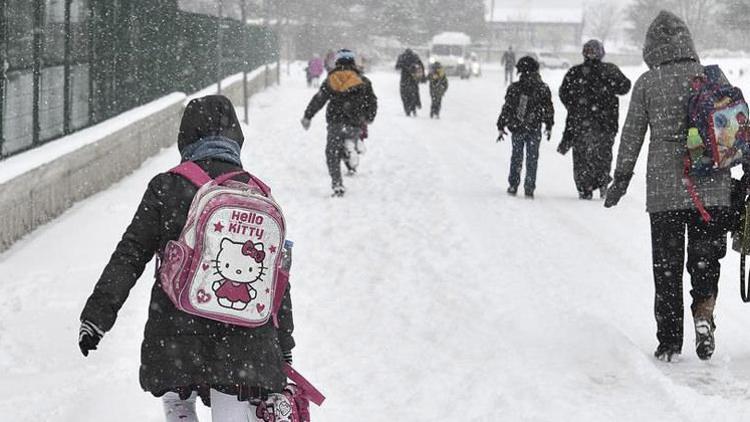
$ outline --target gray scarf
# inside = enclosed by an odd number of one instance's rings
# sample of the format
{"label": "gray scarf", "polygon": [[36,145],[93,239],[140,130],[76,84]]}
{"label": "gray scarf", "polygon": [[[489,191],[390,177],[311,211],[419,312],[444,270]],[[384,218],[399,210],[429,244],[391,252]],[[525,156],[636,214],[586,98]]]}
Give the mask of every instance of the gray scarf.
{"label": "gray scarf", "polygon": [[234,140],[221,136],[210,136],[201,139],[197,142],[187,145],[182,152],[182,161],[198,161],[208,159],[217,159],[223,161],[242,167],[240,155],[240,145]]}

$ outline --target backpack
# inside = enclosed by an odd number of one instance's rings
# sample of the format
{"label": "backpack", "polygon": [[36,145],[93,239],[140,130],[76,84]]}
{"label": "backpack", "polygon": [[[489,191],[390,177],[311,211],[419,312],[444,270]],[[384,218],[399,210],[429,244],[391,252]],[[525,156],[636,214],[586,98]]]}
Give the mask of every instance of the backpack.
{"label": "backpack", "polygon": [[696,76],[691,80],[691,93],[688,105],[688,135],[686,140],[685,179],[690,196],[705,221],[709,221],[710,217],[698,196],[692,176],[705,177],[718,170],[730,168],[741,163],[750,156],[750,113],[741,90],[727,83],[721,83],[720,79],[722,72],[717,65],[704,66],[704,73]]}
{"label": "backpack", "polygon": [[[285,221],[282,211],[273,199],[267,186],[255,177],[243,171],[228,173],[214,180],[194,162],[186,162],[169,171],[186,178],[198,187],[189,209],[185,225],[177,241],[169,241],[159,259],[158,272],[161,287],[178,309],[190,314],[218,321],[252,328],[262,326],[270,320],[278,327],[277,315],[288,281],[288,269],[282,268],[282,247],[285,241]],[[242,174],[249,176],[248,184],[231,179]]]}
{"label": "backpack", "polygon": [[687,141],[690,163],[690,175],[705,176],[718,169],[726,169],[741,163],[750,153],[750,112],[740,89],[729,84],[720,83],[721,71],[717,65],[704,67],[704,74],[694,77],[691,81],[691,94],[688,107],[689,121],[689,131]]}
{"label": "backpack", "polygon": [[538,102],[538,87],[531,85],[526,86],[520,85],[518,94],[509,99],[513,102],[509,104],[510,116],[508,123],[508,127],[512,133],[517,130],[526,128],[531,124],[535,123],[533,119],[537,118]]}

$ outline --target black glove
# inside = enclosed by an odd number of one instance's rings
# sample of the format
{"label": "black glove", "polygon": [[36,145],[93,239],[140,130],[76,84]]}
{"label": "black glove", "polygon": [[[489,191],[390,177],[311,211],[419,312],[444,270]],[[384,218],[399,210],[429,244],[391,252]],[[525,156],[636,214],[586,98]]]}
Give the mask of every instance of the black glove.
{"label": "black glove", "polygon": [[551,126],[546,126],[544,133],[547,141],[549,141],[551,140],[552,130]]}
{"label": "black glove", "polygon": [[100,328],[90,321],[84,320],[81,324],[79,331],[79,348],[84,356],[88,356],[89,351],[97,349],[97,346],[104,334],[104,333]]}
{"label": "black glove", "polygon": [[500,129],[498,137],[496,141],[496,142],[500,142],[504,140],[504,138],[507,134],[507,133],[504,128],[502,129]]}
{"label": "black glove", "polygon": [[625,174],[615,172],[614,181],[607,190],[606,197],[604,204],[605,208],[610,208],[616,205],[625,194],[630,181],[634,173]]}

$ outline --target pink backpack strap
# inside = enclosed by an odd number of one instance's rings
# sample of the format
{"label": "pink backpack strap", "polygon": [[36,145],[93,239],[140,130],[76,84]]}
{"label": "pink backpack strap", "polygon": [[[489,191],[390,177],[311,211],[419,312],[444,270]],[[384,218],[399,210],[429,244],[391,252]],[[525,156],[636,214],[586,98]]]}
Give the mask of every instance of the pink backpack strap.
{"label": "pink backpack strap", "polygon": [[246,172],[241,170],[237,171],[235,171],[223,174],[215,179],[215,180],[217,184],[221,184],[237,176],[245,174],[250,175]]}
{"label": "pink backpack strap", "polygon": [[171,173],[183,176],[197,186],[200,187],[210,182],[213,179],[198,165],[191,161],[186,161],[168,171]]}
{"label": "pink backpack strap", "polygon": [[260,189],[264,196],[270,197],[270,188],[266,184],[256,177],[249,173],[243,170],[223,174],[215,179],[217,184],[221,184],[237,176],[242,175],[247,175],[250,181],[251,181]]}
{"label": "pink backpack strap", "polygon": [[269,197],[271,196],[271,190],[269,186],[255,176],[251,174],[247,173],[253,182],[257,185],[264,195],[264,196]]}
{"label": "pink backpack strap", "polygon": [[283,365],[283,369],[288,378],[295,384],[296,384],[302,396],[306,398],[315,404],[321,406],[325,399],[325,396],[317,389],[305,378],[290,365],[284,361]]}

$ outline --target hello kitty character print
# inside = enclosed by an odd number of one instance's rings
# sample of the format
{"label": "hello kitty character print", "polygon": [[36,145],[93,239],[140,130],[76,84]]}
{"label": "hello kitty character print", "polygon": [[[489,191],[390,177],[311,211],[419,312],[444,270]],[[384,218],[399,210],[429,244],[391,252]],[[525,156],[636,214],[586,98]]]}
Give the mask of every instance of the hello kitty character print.
{"label": "hello kitty character print", "polygon": [[228,238],[223,238],[220,243],[220,248],[214,264],[215,274],[222,278],[213,282],[212,287],[218,302],[221,307],[242,310],[246,309],[249,303],[257,297],[257,291],[251,284],[262,280],[268,268],[263,265],[266,255],[263,243],[256,243],[250,240],[243,243],[235,242]]}
{"label": "hello kitty character print", "polygon": [[184,176],[200,187],[191,204],[186,224],[177,240],[169,241],[160,256],[159,275],[162,289],[178,308],[191,314],[227,323],[249,327],[259,327],[270,320],[277,324],[276,316],[288,283],[288,272],[281,268],[282,247],[285,239],[285,221],[280,208],[270,195],[268,187],[251,175],[248,184],[230,180],[232,174],[213,180],[195,164],[187,162],[171,171]]}

